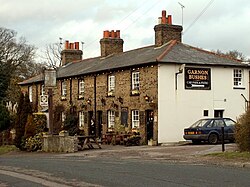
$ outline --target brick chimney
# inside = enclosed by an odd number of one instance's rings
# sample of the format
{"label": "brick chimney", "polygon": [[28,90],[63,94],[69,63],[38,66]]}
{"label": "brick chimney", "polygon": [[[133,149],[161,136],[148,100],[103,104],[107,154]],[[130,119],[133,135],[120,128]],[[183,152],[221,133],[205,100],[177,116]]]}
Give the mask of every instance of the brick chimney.
{"label": "brick chimney", "polygon": [[61,64],[62,66],[67,64],[67,63],[75,61],[82,60],[82,54],[83,54],[82,50],[79,50],[79,42],[69,43],[69,42],[67,39],[65,42],[65,47],[63,51],[61,53],[62,64]]}
{"label": "brick chimney", "polygon": [[115,30],[117,31],[111,30],[112,31],[105,30],[107,31],[103,31],[103,37],[100,41],[101,53],[101,57],[104,57],[109,55],[123,52],[123,45],[124,41],[120,38],[120,30]]}
{"label": "brick chimney", "polygon": [[182,26],[176,25],[172,25],[172,16],[170,15],[166,16],[166,12],[164,9],[162,12],[162,17],[159,17],[158,20],[158,25],[155,25],[154,29],[155,31],[155,44],[157,47],[162,45],[170,41],[171,40],[176,40],[181,42],[182,40],[182,30],[183,30]]}

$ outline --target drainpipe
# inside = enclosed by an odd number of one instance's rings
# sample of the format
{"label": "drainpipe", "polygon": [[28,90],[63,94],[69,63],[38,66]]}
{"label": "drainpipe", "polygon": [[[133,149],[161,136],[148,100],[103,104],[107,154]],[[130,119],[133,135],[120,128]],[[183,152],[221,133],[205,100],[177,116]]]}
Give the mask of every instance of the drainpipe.
{"label": "drainpipe", "polygon": [[96,115],[97,111],[97,103],[96,99],[97,101],[96,94],[96,75],[94,75],[94,113],[95,127],[96,125],[95,130],[95,136],[97,136],[97,133],[99,129],[98,130],[97,119],[97,113]]}

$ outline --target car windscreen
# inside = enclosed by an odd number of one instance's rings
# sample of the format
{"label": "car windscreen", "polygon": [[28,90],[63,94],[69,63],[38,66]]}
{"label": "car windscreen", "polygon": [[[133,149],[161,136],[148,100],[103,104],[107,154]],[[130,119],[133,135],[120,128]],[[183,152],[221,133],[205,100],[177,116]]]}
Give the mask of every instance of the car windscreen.
{"label": "car windscreen", "polygon": [[211,120],[207,119],[203,119],[201,120],[200,120],[196,122],[192,125],[191,124],[190,128],[197,128],[202,127],[209,121]]}

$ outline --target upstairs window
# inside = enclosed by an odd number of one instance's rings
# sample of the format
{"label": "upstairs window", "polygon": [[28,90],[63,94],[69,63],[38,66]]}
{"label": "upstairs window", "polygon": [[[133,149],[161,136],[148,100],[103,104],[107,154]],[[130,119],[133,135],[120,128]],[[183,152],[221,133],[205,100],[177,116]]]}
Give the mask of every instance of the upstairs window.
{"label": "upstairs window", "polygon": [[113,75],[109,75],[108,78],[108,92],[111,92],[115,90],[115,76]]}
{"label": "upstairs window", "polygon": [[81,111],[79,113],[79,128],[83,128],[84,126],[84,113],[85,112]]}
{"label": "upstairs window", "polygon": [[114,128],[115,122],[115,112],[111,110],[109,110],[108,113],[108,128]]}
{"label": "upstairs window", "polygon": [[233,81],[234,87],[243,87],[243,70],[241,69],[234,69],[233,72]]}
{"label": "upstairs window", "polygon": [[65,97],[67,94],[67,88],[66,81],[62,81],[61,86],[61,95]]}
{"label": "upstairs window", "polygon": [[132,75],[132,90],[139,90],[140,85],[139,78],[139,72],[133,72]]}
{"label": "upstairs window", "polygon": [[79,98],[83,98],[85,90],[85,84],[84,80],[79,80],[78,86],[79,90],[78,89],[79,97]]}
{"label": "upstairs window", "polygon": [[29,86],[28,89],[29,99],[31,103],[32,101],[32,86]]}
{"label": "upstairs window", "polygon": [[139,128],[140,123],[139,120],[139,110],[132,110],[132,128]]}

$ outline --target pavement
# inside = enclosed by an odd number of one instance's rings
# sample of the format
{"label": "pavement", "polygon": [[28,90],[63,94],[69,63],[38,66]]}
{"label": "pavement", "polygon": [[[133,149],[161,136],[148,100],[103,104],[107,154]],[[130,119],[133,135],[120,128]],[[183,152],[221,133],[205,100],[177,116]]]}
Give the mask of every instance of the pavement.
{"label": "pavement", "polygon": [[[188,143],[170,143],[168,144],[163,144],[160,146],[133,146],[127,147],[119,145],[102,145],[102,149],[86,150],[81,151],[74,153],[61,154],[58,156],[65,157],[69,156],[80,157],[84,157],[88,158],[101,157],[125,159],[136,159],[153,160],[160,161],[177,162],[195,164],[212,164],[222,166],[244,167],[250,168],[250,160],[242,159],[227,159],[210,155],[208,154],[222,152],[222,147],[220,144],[214,145],[205,144],[195,145]],[[237,151],[237,145],[234,143],[225,144],[225,151]]]}

